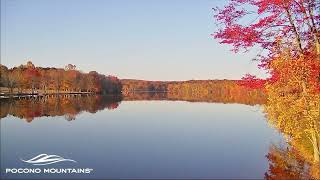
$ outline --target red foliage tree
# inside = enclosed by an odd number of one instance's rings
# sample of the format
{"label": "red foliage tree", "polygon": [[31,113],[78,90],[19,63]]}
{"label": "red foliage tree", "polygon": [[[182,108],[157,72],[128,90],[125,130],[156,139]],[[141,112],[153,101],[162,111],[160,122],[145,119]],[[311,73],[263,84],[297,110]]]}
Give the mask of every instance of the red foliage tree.
{"label": "red foliage tree", "polygon": [[[314,60],[318,59],[320,61],[320,8],[320,0],[230,0],[228,4],[221,8],[218,7],[214,8],[215,15],[214,16],[219,25],[219,30],[212,35],[216,38],[220,39],[220,43],[225,44],[229,44],[233,46],[233,51],[246,50],[255,47],[261,48],[261,52],[257,57],[261,62],[258,68],[263,68],[269,71],[271,76],[267,81],[272,82],[277,81],[279,73],[270,67],[271,61],[284,54],[290,60],[301,59],[310,60],[311,57]],[[253,76],[250,75],[243,78],[243,83],[253,87],[259,87],[263,81],[259,80]],[[311,72],[315,78],[312,83],[317,86],[319,83],[319,76],[320,70],[316,62],[312,67]]]}
{"label": "red foliage tree", "polygon": [[34,90],[39,88],[38,86],[37,88],[40,78],[40,74],[38,70],[36,68],[28,67],[24,72],[24,77],[26,81],[27,82],[25,82],[27,86],[32,89],[32,95],[34,92]]}
{"label": "red foliage tree", "polygon": [[219,7],[213,8],[215,12],[214,17],[221,26],[219,30],[213,34],[214,37],[220,39],[222,44],[230,44],[234,47],[233,50],[237,52],[241,49],[247,49],[257,45],[268,51],[265,55],[269,56],[276,52],[278,45],[281,45],[289,47],[294,55],[303,53],[313,45],[320,54],[320,37],[319,31],[320,27],[320,15],[318,10],[320,7],[320,0],[230,0],[229,4],[220,9]]}
{"label": "red foliage tree", "polygon": [[241,79],[241,80],[237,82],[240,85],[242,85],[249,88],[254,89],[262,89],[264,86],[266,82],[266,80],[260,79],[253,75],[247,74]]}

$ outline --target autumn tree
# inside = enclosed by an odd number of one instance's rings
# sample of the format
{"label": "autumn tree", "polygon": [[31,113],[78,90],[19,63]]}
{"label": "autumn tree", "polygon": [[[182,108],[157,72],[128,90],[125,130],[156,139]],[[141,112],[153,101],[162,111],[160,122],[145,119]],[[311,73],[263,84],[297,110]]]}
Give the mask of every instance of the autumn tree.
{"label": "autumn tree", "polygon": [[[279,57],[279,58],[272,60],[270,67],[277,75],[277,80],[273,82],[269,82],[265,85],[269,96],[265,108],[270,123],[278,129],[292,140],[297,140],[303,138],[307,141],[309,141],[312,148],[313,158],[316,163],[319,163],[320,159],[320,94],[318,93],[319,89],[316,76],[319,72],[320,66],[320,62],[309,59],[301,58],[293,61],[289,61],[284,57]],[[302,82],[309,82],[303,85]]]}
{"label": "autumn tree", "polygon": [[62,85],[63,73],[61,69],[56,69],[53,71],[51,71],[51,77],[53,78],[53,82],[55,89],[57,92],[58,93],[60,92]]}
{"label": "autumn tree", "polygon": [[39,73],[40,73],[40,83],[39,85],[41,89],[42,87],[44,94],[46,94],[48,89],[49,89],[50,83],[52,81],[52,77],[51,77],[49,72],[49,68],[45,69],[41,69]]}
{"label": "autumn tree", "polygon": [[65,69],[66,71],[71,70],[75,70],[76,69],[76,65],[69,64],[65,66]]}
{"label": "autumn tree", "polygon": [[86,75],[82,74],[80,74],[81,77],[79,78],[78,83],[79,90],[80,92],[84,91],[88,91],[89,88],[88,88],[90,85],[89,81],[89,77],[86,73]]}
{"label": "autumn tree", "polygon": [[38,69],[37,69],[33,67],[28,67],[24,72],[25,83],[28,84],[32,91],[32,94],[34,94],[34,90],[39,88],[40,73],[39,73]]}
{"label": "autumn tree", "polygon": [[[95,93],[110,94],[120,94],[122,87],[121,81],[117,77],[109,75],[108,76],[92,71],[88,73],[84,73],[79,71],[75,69],[76,65],[68,64],[65,69],[59,68],[46,68],[38,67],[34,66],[32,62],[28,61],[26,65],[22,65],[9,69],[1,64],[0,69],[1,77],[0,82],[0,86],[6,87],[10,89],[10,93],[12,94],[14,88],[18,88],[19,93],[22,93],[23,90],[25,94],[26,93],[30,93],[29,90],[30,88],[32,94],[39,93],[40,90],[42,93],[47,94],[49,90],[57,91],[55,92],[60,94],[62,90],[65,93],[78,93],[84,91]],[[38,92],[34,91],[37,90]]]}
{"label": "autumn tree", "polygon": [[0,86],[7,86],[8,84],[8,68],[5,66],[0,64]]}
{"label": "autumn tree", "polygon": [[7,86],[10,90],[10,93],[13,93],[13,88],[17,87],[17,85],[19,81],[20,77],[19,78],[19,74],[18,74],[13,71],[9,71],[8,76],[7,82]]}
{"label": "autumn tree", "polygon": [[221,40],[220,42],[224,44],[229,44],[233,46],[233,50],[237,52],[242,49],[248,50],[246,49],[256,46],[260,47],[268,52],[261,54],[266,56],[259,56],[264,60],[269,57],[277,54],[279,45],[282,47],[287,47],[290,54],[294,56],[303,54],[313,49],[319,56],[320,50],[319,44],[320,42],[320,37],[319,32],[320,24],[319,11],[320,1],[316,0],[230,0],[228,4],[222,8],[219,7],[213,8],[215,12],[215,18],[220,27],[218,31],[213,34],[214,37]]}
{"label": "autumn tree", "polygon": [[319,31],[320,27],[320,0],[230,0],[228,4],[221,8],[214,8],[216,21],[219,25],[219,30],[212,35],[216,38],[220,39],[222,44],[229,44],[233,46],[233,51],[248,50],[254,48],[260,48],[262,52],[256,56],[261,62],[259,67],[266,69],[271,75],[268,79],[261,81],[253,76],[249,75],[244,78],[248,85],[254,88],[265,88],[268,98],[265,108],[270,123],[288,137],[288,141],[298,141],[302,139],[306,140],[309,144],[312,150],[314,164],[319,164],[320,158],[320,136],[319,132],[320,114],[319,110],[320,98],[320,35]]}
{"label": "autumn tree", "polygon": [[[272,76],[267,80],[273,82],[279,77],[275,69],[271,64],[273,60],[280,58],[284,58],[289,61],[301,60],[306,61],[313,60],[320,60],[320,36],[319,32],[320,26],[320,11],[316,10],[320,8],[320,1],[316,0],[230,0],[229,4],[221,8],[214,8],[215,14],[215,18],[219,25],[219,30],[213,34],[214,37],[221,40],[220,42],[224,44],[229,44],[233,46],[233,50],[237,52],[242,49],[248,50],[253,47],[260,47],[263,52],[257,55],[261,62],[260,67],[265,68]],[[308,77],[295,73],[302,78],[300,80],[300,86],[305,93],[309,85],[317,87],[320,82],[320,70],[313,68],[312,71],[317,71],[314,73],[306,69],[305,74],[311,73],[318,81],[307,81]],[[251,78],[253,84],[257,82],[254,78]],[[303,63],[296,66],[297,70]],[[277,71],[282,70],[278,68]],[[314,66],[317,67],[316,63]]]}

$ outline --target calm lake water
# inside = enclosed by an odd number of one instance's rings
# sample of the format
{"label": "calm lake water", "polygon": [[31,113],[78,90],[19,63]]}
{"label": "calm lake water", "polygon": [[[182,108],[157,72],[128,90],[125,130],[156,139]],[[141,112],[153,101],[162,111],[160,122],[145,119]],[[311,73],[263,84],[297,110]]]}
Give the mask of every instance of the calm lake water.
{"label": "calm lake water", "polygon": [[[269,126],[259,105],[252,106],[241,104],[231,104],[158,100],[125,101],[100,105],[93,105],[86,103],[87,108],[82,110],[79,102],[74,104],[74,109],[66,111],[61,108],[72,108],[71,105],[57,107],[63,114],[56,113],[53,117],[53,111],[47,108],[53,104],[43,107],[43,101],[7,105],[1,104],[1,108],[10,113],[1,116],[1,176],[7,178],[82,178],[86,179],[91,178],[100,179],[111,178],[263,178],[265,173],[268,169],[269,163],[266,157],[272,144],[282,144],[283,140],[280,134]],[[90,168],[94,170],[89,174],[53,174],[49,173],[31,174],[19,174],[5,173],[6,168]],[[67,161],[41,166],[22,162],[41,154],[58,155],[64,158],[75,160],[76,162]],[[34,117],[30,119],[21,115],[31,113]],[[58,102],[65,105],[67,100],[62,99]],[[24,112],[15,112],[14,107],[18,111]],[[89,106],[100,106],[95,108]]]}

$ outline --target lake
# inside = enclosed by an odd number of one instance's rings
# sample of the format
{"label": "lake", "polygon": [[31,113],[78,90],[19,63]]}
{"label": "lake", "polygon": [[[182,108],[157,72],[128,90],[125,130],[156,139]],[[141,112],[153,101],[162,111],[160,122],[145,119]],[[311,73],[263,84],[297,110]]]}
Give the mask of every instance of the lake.
{"label": "lake", "polygon": [[[285,145],[285,142],[279,132],[268,125],[260,104],[250,105],[236,103],[194,102],[175,100],[160,96],[156,98],[104,97],[97,96],[75,97],[52,97],[45,99],[37,98],[30,100],[2,100],[1,111],[1,176],[7,178],[69,178],[86,179],[90,178],[101,179],[130,178],[264,178],[269,166],[267,155],[273,145]],[[27,169],[38,168],[53,168],[57,169],[66,168],[88,168],[93,170],[89,173],[4,173],[7,169],[19,168]],[[56,155],[75,161],[63,161],[42,166],[21,161],[31,159],[40,154]]]}

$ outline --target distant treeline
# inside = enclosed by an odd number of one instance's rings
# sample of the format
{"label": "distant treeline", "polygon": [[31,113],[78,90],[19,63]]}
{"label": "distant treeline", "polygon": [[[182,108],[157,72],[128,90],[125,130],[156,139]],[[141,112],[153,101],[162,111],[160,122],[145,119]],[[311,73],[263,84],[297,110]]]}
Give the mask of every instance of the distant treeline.
{"label": "distant treeline", "polygon": [[122,92],[127,93],[127,92],[142,91],[159,91],[157,92],[163,91],[167,91],[167,86],[169,82],[170,81],[148,81],[144,80],[128,79],[123,79],[121,80],[122,86]]}
{"label": "distant treeline", "polygon": [[113,76],[106,76],[102,74],[92,71],[88,73],[84,73],[76,69],[76,65],[69,64],[64,68],[59,68],[49,67],[51,68],[36,67],[29,61],[26,65],[22,65],[10,69],[5,66],[0,64],[0,87],[4,87],[9,89],[9,93],[19,94],[28,92],[33,94],[40,92],[44,94],[49,93],[72,92],[90,92],[106,94],[116,94],[121,93],[121,82],[117,77]]}
{"label": "distant treeline", "polygon": [[[146,92],[152,92],[156,91],[161,92],[165,92],[165,98],[172,100],[176,100],[212,102],[234,103],[253,104],[262,104],[266,99],[265,93],[260,89],[254,89],[243,86],[241,81],[233,80],[201,80],[179,81],[154,81],[134,80],[124,79],[126,80],[121,80],[122,84],[122,90],[125,97],[128,93],[132,98],[132,93],[141,91]],[[136,94],[135,96],[140,96]]]}
{"label": "distant treeline", "polygon": [[67,93],[75,93],[90,92],[102,94],[123,94],[125,95],[132,92],[167,92],[167,98],[191,101],[219,101],[219,96],[222,102],[246,102],[242,99],[255,98],[265,98],[262,90],[258,89],[251,89],[241,85],[241,81],[231,80],[201,80],[179,81],[150,81],[127,79],[120,80],[114,76],[106,76],[93,71],[88,73],[84,73],[76,69],[75,65],[69,64],[64,68],[50,68],[36,67],[29,61],[26,65],[22,65],[10,69],[3,65],[0,65],[0,92],[10,94],[44,94]]}

